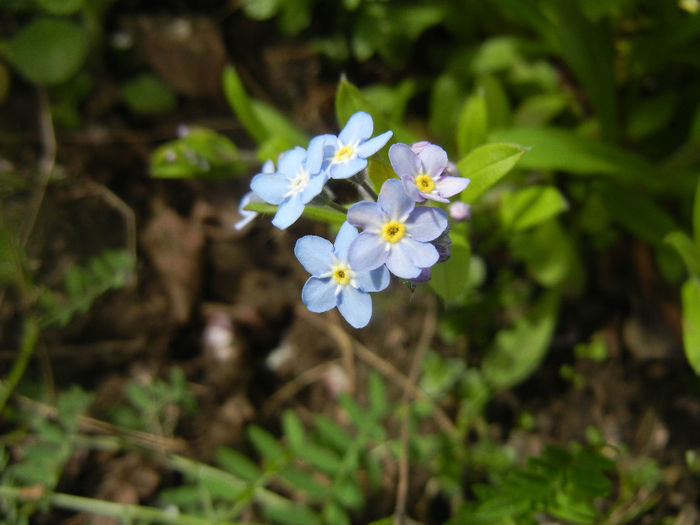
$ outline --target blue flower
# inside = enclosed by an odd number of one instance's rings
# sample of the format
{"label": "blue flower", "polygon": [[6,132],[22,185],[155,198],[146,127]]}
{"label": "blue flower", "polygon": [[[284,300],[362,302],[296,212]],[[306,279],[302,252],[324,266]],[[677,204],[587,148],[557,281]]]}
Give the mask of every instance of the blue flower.
{"label": "blue flower", "polygon": [[279,206],[272,223],[280,229],[285,229],[297,220],[301,215],[306,205],[321,192],[327,179],[327,173],[322,169],[323,159],[323,148],[325,140],[322,135],[311,140],[307,150],[297,147],[285,153],[279,161],[276,173],[259,173],[251,180],[251,189],[266,202]]}
{"label": "blue flower", "polygon": [[377,202],[359,202],[350,207],[347,216],[348,223],[364,228],[350,248],[348,262],[357,271],[370,271],[385,264],[392,273],[400,278],[411,279],[418,277],[423,269],[433,266],[439,259],[438,249],[430,242],[441,236],[448,224],[447,214],[441,209],[423,206],[415,207],[415,203],[405,192],[401,181],[397,179],[389,179],[383,184]]}
{"label": "blue flower", "polygon": [[[239,203],[238,212],[242,218],[233,225],[236,230],[241,230],[247,226],[252,220],[258,216],[258,212],[245,209],[252,202],[263,202],[265,201],[253,192],[251,191],[244,194]],[[274,173],[275,171],[274,164],[270,159],[262,165],[262,173]]]}
{"label": "blue flower", "polygon": [[347,222],[341,226],[333,246],[328,240],[317,236],[307,235],[298,240],[295,246],[294,253],[306,270],[312,275],[307,281],[302,291],[302,300],[310,311],[318,313],[337,307],[341,315],[355,328],[367,326],[372,314],[372,303],[368,292],[375,292],[383,290],[388,286],[390,279],[389,273],[384,267],[366,271],[357,271],[348,261],[349,250],[352,243],[359,235],[356,229]]}
{"label": "blue flower", "polygon": [[322,135],[326,141],[324,152],[324,158],[329,163],[328,168],[330,179],[346,179],[356,174],[367,166],[367,158],[381,149],[393,135],[393,131],[387,131],[375,137],[370,139],[373,132],[373,123],[372,118],[368,113],[358,112],[352,115],[339,135]]}
{"label": "blue flower", "polygon": [[447,175],[448,159],[445,150],[438,146],[425,142],[419,142],[409,146],[401,143],[393,144],[389,150],[389,157],[392,167],[403,183],[406,192],[415,202],[422,202],[427,199],[446,203],[449,202],[448,198],[464,190],[468,185],[470,180],[466,178]]}

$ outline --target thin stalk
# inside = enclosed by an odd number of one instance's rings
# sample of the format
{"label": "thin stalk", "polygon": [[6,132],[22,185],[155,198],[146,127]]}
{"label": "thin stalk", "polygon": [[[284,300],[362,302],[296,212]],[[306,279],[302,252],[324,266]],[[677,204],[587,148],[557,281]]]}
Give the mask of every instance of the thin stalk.
{"label": "thin stalk", "polygon": [[365,178],[361,178],[358,182],[361,187],[372,197],[375,202],[379,199],[377,194]]}
{"label": "thin stalk", "polygon": [[53,493],[37,496],[35,487],[20,488],[16,487],[0,486],[0,497],[26,501],[30,501],[44,498],[53,506],[60,508],[97,515],[118,518],[126,522],[133,520],[139,520],[152,523],[182,525],[240,525],[241,522],[220,521],[216,522],[200,517],[183,514],[170,510],[131,504],[124,504],[61,493]]}
{"label": "thin stalk", "polygon": [[21,379],[35,350],[37,344],[39,332],[39,324],[36,318],[29,313],[24,322],[20,351],[19,355],[13,364],[7,378],[0,387],[0,415],[12,393]]}

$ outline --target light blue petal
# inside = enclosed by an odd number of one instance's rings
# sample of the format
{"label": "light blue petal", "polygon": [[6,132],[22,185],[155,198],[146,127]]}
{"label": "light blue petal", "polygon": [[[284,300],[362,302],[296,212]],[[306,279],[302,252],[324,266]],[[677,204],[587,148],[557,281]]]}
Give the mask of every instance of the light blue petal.
{"label": "light blue petal", "polygon": [[348,222],[345,222],[340,228],[335,240],[333,252],[338,259],[342,261],[347,261],[347,257],[349,246],[359,234],[356,228]]}
{"label": "light blue petal", "polygon": [[470,182],[471,180],[463,177],[443,176],[436,181],[436,189],[439,195],[446,198],[454,196],[464,190]]}
{"label": "light blue petal", "polygon": [[305,160],[306,152],[304,148],[298,146],[284,153],[278,163],[278,172],[290,176],[295,176],[301,163]]}
{"label": "light blue petal", "polygon": [[316,277],[310,277],[305,284],[302,290],[302,300],[306,306],[311,312],[318,313],[328,311],[337,305],[337,297],[335,294],[335,285],[330,278],[320,279]]}
{"label": "light blue petal", "polygon": [[438,208],[423,206],[417,206],[410,214],[405,223],[406,231],[410,235],[413,240],[424,242],[431,241],[438,237],[447,228],[448,222],[448,218],[445,211]]}
{"label": "light blue petal", "polygon": [[275,172],[275,168],[274,163],[272,160],[266,160],[262,167],[262,173],[273,173]]}
{"label": "light blue petal", "polygon": [[372,314],[372,304],[370,295],[360,291],[350,286],[345,286],[339,295],[337,304],[338,310],[348,323],[355,328],[362,328],[368,324]]}
{"label": "light blue petal", "polygon": [[285,177],[277,173],[272,174],[260,173],[255,176],[251,181],[250,187],[256,194],[266,202],[273,204],[278,205],[283,201],[288,190],[288,182]]}
{"label": "light blue petal", "polygon": [[301,201],[305,204],[311,201],[315,197],[320,194],[327,180],[325,173],[321,173],[311,177],[308,182],[307,185],[300,195]]}
{"label": "light blue petal", "polygon": [[271,221],[273,225],[280,229],[285,229],[295,222],[301,215],[305,207],[300,198],[299,195],[295,195],[288,198],[281,203],[272,221]]}
{"label": "light blue petal", "polygon": [[333,247],[331,243],[327,240],[318,236],[312,235],[308,235],[297,240],[294,250],[294,254],[305,269],[309,273],[313,276],[319,276],[324,274],[329,271],[333,263],[332,255]]}
{"label": "light blue petal", "polygon": [[330,179],[346,179],[362,171],[367,165],[367,160],[356,156],[355,158],[338,164],[331,164],[329,170]]}
{"label": "light blue petal", "polygon": [[409,176],[402,176],[401,179],[404,189],[406,193],[413,201],[418,202],[423,202],[425,199],[424,195],[418,189],[413,178]]}
{"label": "light blue petal", "polygon": [[426,146],[419,152],[418,156],[423,167],[425,173],[434,178],[438,177],[444,170],[447,165],[448,159],[447,154],[443,148],[432,144]]}
{"label": "light blue petal", "polygon": [[421,273],[421,268],[417,267],[412,261],[407,251],[402,249],[404,242],[400,242],[393,245],[386,259],[386,265],[390,272],[400,278],[409,279],[417,277]]}
{"label": "light blue petal", "polygon": [[377,235],[365,232],[361,232],[358,236],[352,243],[348,251],[348,262],[352,269],[357,272],[363,272],[372,270],[381,266],[385,261],[387,256],[386,243]]}
{"label": "light blue petal", "polygon": [[338,136],[338,139],[345,145],[355,142],[361,142],[371,137],[373,130],[373,123],[372,118],[367,112],[357,112],[350,117],[345,126]]}
{"label": "light blue petal", "polygon": [[372,155],[381,149],[389,141],[393,134],[392,130],[389,130],[360,144],[357,151],[358,156],[366,158]]}
{"label": "light blue petal", "polygon": [[398,179],[390,179],[384,182],[380,191],[377,202],[381,209],[393,220],[398,220],[402,221],[406,219],[415,206],[415,202],[407,195],[403,187],[402,181]]}
{"label": "light blue petal", "polygon": [[404,177],[412,179],[420,172],[421,166],[419,158],[408,145],[402,143],[398,143],[392,145],[389,149],[389,158],[393,169],[398,176],[403,179]]}
{"label": "light blue petal", "polygon": [[378,203],[363,201],[353,204],[349,209],[347,215],[347,219],[350,224],[361,227],[367,231],[375,233],[379,233],[386,219],[383,213],[377,204]]}
{"label": "light blue petal", "polygon": [[390,284],[390,274],[385,265],[368,272],[357,272],[355,276],[355,280],[358,286],[362,291],[369,292],[377,292],[385,289]]}
{"label": "light blue petal", "polygon": [[322,135],[313,138],[308,145],[307,154],[305,162],[305,166],[308,172],[313,175],[321,171],[322,164],[324,159],[324,147],[327,142],[327,138],[332,135]]}
{"label": "light blue petal", "polygon": [[405,238],[399,243],[396,246],[400,252],[404,255],[418,268],[425,268],[433,266],[439,259],[439,253],[437,249],[433,244],[425,242],[420,242],[410,239]]}
{"label": "light blue petal", "polygon": [[252,202],[265,202],[260,197],[251,191],[245,194],[241,199],[239,204],[238,211],[242,218],[233,225],[236,230],[241,230],[255,218],[258,214],[257,212],[245,209],[248,204]]}

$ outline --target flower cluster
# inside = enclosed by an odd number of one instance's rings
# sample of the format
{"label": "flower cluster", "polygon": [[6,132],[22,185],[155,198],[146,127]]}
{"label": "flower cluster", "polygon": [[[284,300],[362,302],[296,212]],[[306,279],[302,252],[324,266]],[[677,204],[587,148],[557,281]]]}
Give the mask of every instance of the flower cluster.
{"label": "flower cluster", "polygon": [[[310,311],[319,313],[335,308],[355,328],[365,327],[371,318],[372,304],[369,293],[383,291],[389,284],[391,274],[414,283],[425,282],[430,278],[430,267],[449,258],[448,214],[441,207],[424,205],[428,201],[448,204],[450,198],[468,187],[469,179],[456,175],[455,165],[449,164],[445,149],[427,142],[420,142],[410,145],[395,143],[389,149],[389,159],[397,178],[385,180],[375,201],[359,201],[347,209],[347,216],[333,244],[319,236],[307,235],[296,241],[294,253],[302,265],[311,275],[302,289],[302,300]],[[286,229],[301,216],[306,205],[322,194],[329,179],[348,179],[357,182],[359,177],[365,177],[368,158],[385,146],[392,136],[392,131],[386,131],[372,138],[374,122],[369,114],[360,111],[351,117],[338,136],[327,134],[313,138],[306,149],[298,147],[281,154],[276,169],[269,161],[251,181],[251,192],[242,197],[240,211],[243,219],[234,226],[242,229],[256,214],[244,208],[251,202],[261,201],[279,206],[272,221],[280,229]]]}

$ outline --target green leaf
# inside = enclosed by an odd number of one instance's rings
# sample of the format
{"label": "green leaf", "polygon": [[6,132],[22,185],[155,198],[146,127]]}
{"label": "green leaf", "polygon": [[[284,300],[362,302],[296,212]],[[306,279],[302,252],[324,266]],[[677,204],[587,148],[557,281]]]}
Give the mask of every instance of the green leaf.
{"label": "green leaf", "polygon": [[532,96],[523,100],[523,101],[515,112],[513,118],[513,123],[515,127],[542,126],[546,124],[563,110],[564,110],[569,102],[566,96],[560,93],[557,92],[553,93],[543,93]]}
{"label": "green leaf", "polygon": [[257,465],[246,456],[238,451],[224,446],[219,446],[216,451],[216,459],[218,464],[225,470],[249,482],[254,482],[262,476],[263,472]]}
{"label": "green leaf", "polygon": [[700,376],[700,279],[692,278],[684,283],[681,292],[683,312],[683,340],[687,359],[696,374]]}
{"label": "green leaf", "polygon": [[250,18],[256,20],[266,20],[273,17],[277,12],[279,8],[279,0],[244,0],[242,4],[244,13]]}
{"label": "green leaf", "polygon": [[175,107],[177,102],[175,94],[164,82],[154,75],[150,74],[143,74],[131,80],[125,84],[122,90],[122,95],[129,108],[136,113],[150,115],[164,113],[171,110]]}
{"label": "green leaf", "polygon": [[83,0],[38,0],[39,5],[46,11],[51,14],[60,15],[68,15],[77,12],[83,6]]}
{"label": "green leaf", "polygon": [[333,485],[333,491],[336,498],[344,507],[352,509],[358,509],[362,507],[364,503],[364,496],[358,484],[355,480],[346,477],[339,480]]}
{"label": "green leaf", "polygon": [[397,177],[390,164],[376,159],[369,159],[367,168],[368,176],[373,187],[378,194],[382,186],[385,181]]}
{"label": "green leaf", "polygon": [[673,219],[653,200],[645,195],[621,184],[616,184],[611,181],[600,185],[600,195],[611,217],[626,229],[637,237],[650,243],[657,244],[662,243],[667,234],[679,228]]}
{"label": "green leaf", "polygon": [[698,183],[696,189],[694,200],[693,211],[692,219],[693,233],[696,245],[700,247],[700,178],[698,178]]}
{"label": "green leaf", "polygon": [[492,73],[505,70],[513,66],[523,59],[519,50],[519,43],[516,38],[509,36],[499,36],[490,38],[480,45],[475,54],[471,65],[474,72],[478,74],[488,73]]}
{"label": "green leaf", "polygon": [[279,475],[285,481],[296,491],[302,491],[314,498],[318,500],[322,500],[326,499],[330,491],[330,486],[320,482],[316,473],[312,474],[292,465],[288,465],[280,470]]}
{"label": "green leaf", "polygon": [[488,140],[493,141],[518,143],[530,149],[519,164],[523,169],[546,170],[559,170],[565,172],[584,175],[608,175],[633,187],[641,185],[656,189],[662,189],[667,185],[665,181],[659,180],[652,166],[639,156],[611,145],[598,142],[579,135],[567,129],[551,127],[525,127],[497,130],[489,133]]}
{"label": "green leaf", "polygon": [[249,425],[246,430],[248,437],[257,451],[266,461],[275,462],[279,460],[285,456],[285,451],[279,444],[276,438],[271,434],[257,425]]}
{"label": "green leaf", "polygon": [[369,393],[370,409],[372,413],[376,418],[380,418],[387,414],[389,407],[386,395],[385,385],[381,376],[379,373],[373,370],[370,374],[369,379]]}
{"label": "green leaf", "polygon": [[434,83],[432,88],[430,100],[429,127],[433,134],[441,138],[443,141],[450,137],[456,121],[456,115],[458,115],[460,106],[463,102],[463,92],[458,81],[454,76],[448,75],[441,75]]}
{"label": "green leaf", "polygon": [[231,66],[227,66],[224,70],[222,78],[224,94],[230,106],[248,133],[259,143],[263,142],[269,135],[268,129],[262,123],[254,111],[252,107],[251,101],[235,68]]}
{"label": "green leaf", "polygon": [[527,314],[516,321],[513,327],[499,331],[496,336],[494,344],[488,351],[482,363],[482,372],[486,380],[493,389],[503,389],[512,387],[523,381],[538,367],[545,355],[554,332],[557,318],[557,309],[559,301],[558,293],[554,291],[548,291],[535,304]]}
{"label": "green leaf", "polygon": [[267,503],[261,507],[261,511],[269,522],[284,525],[321,525],[321,518],[306,505],[294,503],[286,501],[277,501],[274,503]]}
{"label": "green leaf", "polygon": [[295,451],[299,457],[314,467],[331,475],[337,472],[341,465],[341,459],[337,453],[330,449],[310,442],[306,442]]}
{"label": "green leaf", "polygon": [[460,113],[457,124],[457,145],[458,153],[460,157],[467,155],[471,150],[480,145],[485,141],[488,124],[486,102],[483,93],[478,92],[467,99]]}
{"label": "green leaf", "polygon": [[296,451],[303,446],[305,439],[305,434],[303,424],[295,412],[289,409],[283,413],[282,424],[287,442],[291,449]]}
{"label": "green leaf", "polygon": [[462,201],[472,204],[482,193],[495,184],[513,168],[526,150],[522,147],[514,144],[486,144],[475,149],[457,163],[461,175],[470,179],[470,184],[462,194]]}
{"label": "green leaf", "polygon": [[339,128],[344,127],[350,117],[355,113],[359,111],[363,111],[369,113],[372,117],[375,131],[382,131],[390,129],[390,126],[377,107],[353,84],[343,77],[340,82],[337,89],[335,102],[336,116]]}
{"label": "green leaf", "polygon": [[451,235],[452,240],[451,253],[450,257],[447,261],[434,265],[431,270],[431,278],[428,282],[430,287],[447,303],[455,301],[464,295],[470,286],[469,277],[470,258],[471,250],[469,244],[463,235]]}
{"label": "green leaf", "polygon": [[331,446],[337,453],[344,453],[351,446],[353,439],[349,432],[339,424],[326,416],[322,414],[314,414],[314,424],[319,441]]}
{"label": "green leaf", "polygon": [[685,263],[689,273],[694,277],[700,278],[700,246],[693,241],[688,235],[680,231],[676,231],[667,235],[664,240],[675,248]]}
{"label": "green leaf", "polygon": [[636,141],[647,137],[657,132],[666,127],[672,117],[677,99],[675,93],[667,92],[655,97],[645,100],[634,108],[628,119],[626,131],[628,137],[632,140]]}
{"label": "green leaf", "polygon": [[254,99],[250,101],[252,111],[265,128],[269,140],[277,140],[281,148],[284,143],[284,147],[274,154],[268,154],[259,158],[263,162],[269,159],[275,160],[278,154],[295,146],[299,146],[306,147],[309,141],[308,135],[301,130],[293,123],[276,109],[269,105]]}
{"label": "green leaf", "polygon": [[324,505],[323,512],[323,516],[326,524],[331,525],[351,525],[351,521],[349,516],[347,514],[339,505],[333,503],[329,503]]}
{"label": "green leaf", "polygon": [[66,81],[78,71],[83,64],[88,52],[88,39],[84,30],[72,22],[63,19],[37,18],[16,33],[10,42],[8,48],[9,58],[12,63],[26,79],[35,84],[57,84]]}
{"label": "green leaf", "polygon": [[505,229],[520,231],[527,229],[551,218],[569,208],[565,199],[558,189],[552,186],[531,186],[514,192],[505,193],[502,198],[501,205],[501,219]]}
{"label": "green leaf", "polygon": [[501,83],[498,78],[492,75],[482,75],[477,79],[476,91],[484,95],[486,106],[486,112],[488,116],[488,123],[489,129],[494,129],[506,127],[510,125],[511,118],[509,101],[505,91]]}

